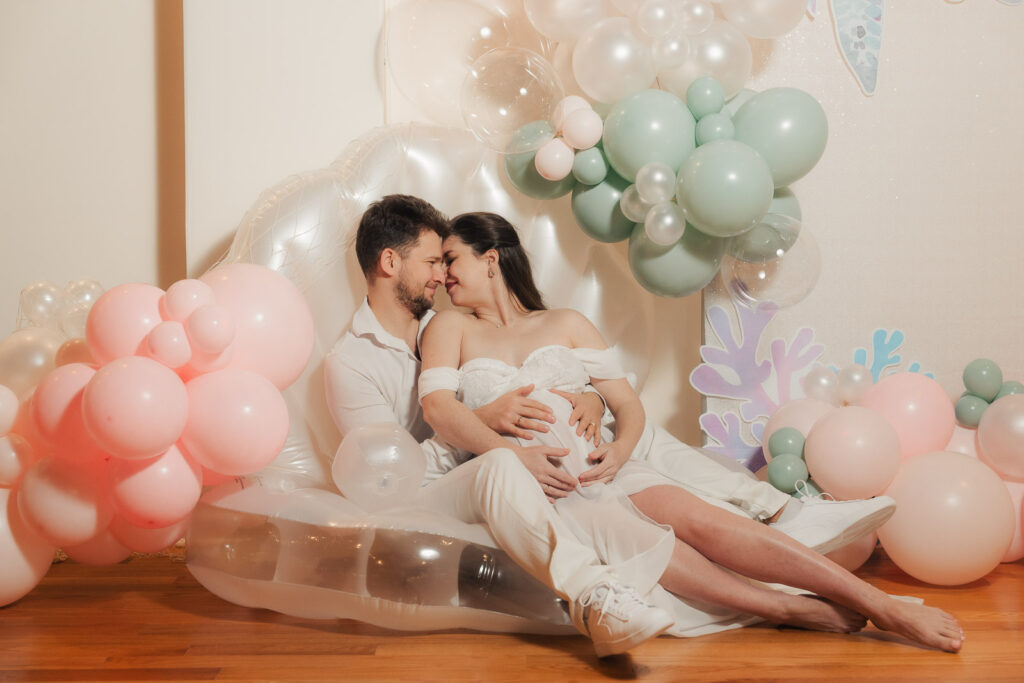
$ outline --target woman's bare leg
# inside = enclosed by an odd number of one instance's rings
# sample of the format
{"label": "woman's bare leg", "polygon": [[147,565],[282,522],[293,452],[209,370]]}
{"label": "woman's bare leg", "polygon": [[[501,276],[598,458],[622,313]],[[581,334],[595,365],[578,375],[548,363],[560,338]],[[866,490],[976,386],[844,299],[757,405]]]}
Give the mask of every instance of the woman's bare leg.
{"label": "woman's bare leg", "polygon": [[799,596],[754,585],[723,569],[677,538],[671,562],[659,581],[663,587],[681,597],[726,608],[760,617],[770,622],[817,630],[847,633],[859,630],[865,626],[867,620],[855,611],[831,602],[806,596]]}
{"label": "woman's bare leg", "polygon": [[962,631],[954,618],[942,610],[891,599],[888,595],[858,578],[838,565],[774,529],[708,504],[679,487],[666,485],[653,487],[629,496],[642,512],[657,522],[670,525],[678,538],[711,561],[757,580],[784,584],[807,590],[863,614],[881,629],[893,631],[923,644],[949,651],[959,651],[963,637]]}

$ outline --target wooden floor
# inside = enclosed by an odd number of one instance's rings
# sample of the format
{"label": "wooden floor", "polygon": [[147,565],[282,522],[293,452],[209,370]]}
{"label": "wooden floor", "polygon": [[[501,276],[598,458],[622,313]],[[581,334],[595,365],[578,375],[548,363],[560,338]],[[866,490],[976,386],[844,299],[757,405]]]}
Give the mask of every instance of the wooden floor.
{"label": "wooden floor", "polygon": [[958,656],[918,648],[872,629],[850,636],[757,627],[685,640],[664,637],[644,644],[629,654],[598,661],[584,638],[498,635],[471,632],[397,633],[350,621],[311,621],[235,606],[215,597],[196,583],[180,557],[142,556],[112,567],[90,568],[70,561],[54,565],[42,583],[23,600],[0,610],[0,681],[169,680],[292,681],[323,680],[448,681],[641,679],[648,680],[790,680],[794,679],[899,680],[1024,680],[1024,563],[1002,565],[986,579],[958,588],[931,588],[906,577],[884,557],[875,557],[859,572],[870,582],[892,593],[917,595],[956,614],[967,631],[966,645]]}

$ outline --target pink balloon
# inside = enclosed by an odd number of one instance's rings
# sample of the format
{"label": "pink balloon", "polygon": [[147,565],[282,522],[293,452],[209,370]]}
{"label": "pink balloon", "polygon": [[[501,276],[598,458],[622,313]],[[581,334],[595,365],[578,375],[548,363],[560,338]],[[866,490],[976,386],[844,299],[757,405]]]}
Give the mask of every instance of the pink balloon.
{"label": "pink balloon", "polygon": [[4,385],[0,385],[0,436],[7,434],[13,426],[20,406],[20,403],[17,396],[11,389]]}
{"label": "pink balloon", "polygon": [[561,139],[556,138],[545,143],[536,153],[534,163],[537,172],[545,179],[556,181],[566,178],[572,170],[574,159],[573,149]]}
{"label": "pink balloon", "polygon": [[1015,481],[1024,482],[1024,394],[1012,394],[1000,398],[992,403],[984,412],[978,427],[978,443],[979,457],[1003,477]]}
{"label": "pink balloon", "polygon": [[82,404],[86,386],[97,373],[94,369],[84,364],[74,363],[61,366],[50,372],[39,384],[32,398],[32,414],[38,433],[58,457],[80,462],[97,461],[106,456],[86,428],[82,411]]}
{"label": "pink balloon", "polygon": [[263,376],[247,370],[232,368],[199,376],[188,383],[189,408],[188,421],[181,439],[185,451],[202,466],[223,474],[238,475],[255,471],[270,463],[283,447],[288,434],[289,418],[285,402],[277,388]]}
{"label": "pink balloon", "polygon": [[1016,514],[1014,515],[1016,524],[1015,532],[1010,545],[1002,559],[1003,563],[1014,562],[1024,558],[1024,534],[1022,534],[1022,525],[1024,525],[1024,483],[1012,482],[1004,482],[1010,495],[1012,504]]}
{"label": "pink balloon", "polygon": [[123,458],[151,458],[166,451],[182,434],[188,415],[188,395],[183,382],[172,370],[152,359],[134,356],[121,358],[102,367],[87,385],[83,397],[83,413],[86,427],[95,440],[110,454]]}
{"label": "pink balloon", "polygon": [[147,350],[150,357],[171,369],[177,369],[187,364],[192,359],[192,350],[184,326],[179,321],[164,321],[157,325],[147,336]]}
{"label": "pink balloon", "polygon": [[877,383],[869,387],[859,402],[861,406],[875,411],[887,419],[899,435],[902,457],[907,458],[927,452],[939,451],[951,440],[956,422],[953,402],[938,382],[920,373],[902,372],[881,378]]}
{"label": "pink balloon", "polygon": [[187,321],[188,337],[194,347],[204,353],[212,355],[219,354],[225,350],[233,340],[235,335],[235,329],[229,310],[213,303],[196,309],[189,317]]}
{"label": "pink balloon", "polygon": [[87,343],[85,337],[77,337],[68,340],[61,345],[56,352],[55,363],[57,366],[61,366],[73,363],[80,363],[90,365],[95,365],[95,360],[90,351]]}
{"label": "pink balloon", "polygon": [[109,530],[120,543],[134,552],[145,553],[154,553],[164,549],[174,544],[185,535],[189,519],[188,517],[166,527],[150,529],[135,526],[130,524],[122,518],[115,516]]}
{"label": "pink balloon", "polygon": [[878,538],[876,533],[872,532],[864,535],[846,545],[824,555],[849,571],[853,572],[862,566],[869,559],[875,550]]}
{"label": "pink balloon", "polygon": [[581,108],[568,113],[565,117],[563,125],[563,139],[571,148],[583,150],[592,147],[600,141],[603,130],[603,122],[599,114],[589,108]]}
{"label": "pink balloon", "polygon": [[844,406],[819,419],[806,438],[804,452],[809,474],[824,490],[841,500],[869,498],[879,494],[891,483],[900,466],[899,439],[894,429],[877,413],[859,406]]}
{"label": "pink balloon", "polygon": [[214,294],[208,285],[198,279],[183,279],[172,284],[160,302],[160,313],[165,320],[174,321],[183,323],[197,308],[214,303]]}
{"label": "pink balloon", "polygon": [[61,547],[83,543],[105,530],[114,516],[106,485],[106,464],[78,465],[49,456],[34,464],[23,477],[19,489],[19,509],[23,517],[35,531],[55,545]]}
{"label": "pink balloon", "polygon": [[961,453],[973,457],[977,457],[976,441],[977,437],[977,429],[963,427],[958,424],[955,425],[953,434],[949,441],[943,449],[944,451]]}
{"label": "pink balloon", "polygon": [[825,415],[836,409],[834,405],[817,399],[801,398],[789,402],[781,406],[767,421],[762,438],[764,456],[767,461],[772,460],[766,445],[774,432],[784,427],[790,427],[797,430],[806,437],[816,422]]}
{"label": "pink balloon", "polygon": [[938,585],[961,585],[983,577],[999,564],[1013,538],[1015,526],[1013,505],[1006,487],[995,472],[979,461],[959,453],[932,452],[904,460],[900,471],[885,493],[895,499],[898,508],[892,518],[878,530],[879,537],[892,561],[904,571],[919,580]]}
{"label": "pink balloon", "polygon": [[232,475],[219,473],[205,467],[202,467],[202,480],[203,486],[215,486],[235,479],[237,475]]}
{"label": "pink balloon", "polygon": [[235,340],[230,347],[234,354],[230,362],[231,366],[256,372],[264,376],[280,389],[289,386],[304,370],[311,354],[314,340],[312,314],[301,292],[284,276],[263,266],[236,263],[216,268],[203,276],[202,280],[213,289],[217,304],[229,310],[235,324]]}
{"label": "pink balloon", "polygon": [[12,433],[0,438],[0,488],[11,488],[17,485],[23,475],[36,460],[34,450],[29,442],[19,435]]}
{"label": "pink balloon", "polygon": [[161,528],[176,523],[188,515],[199,500],[202,484],[200,467],[186,458],[177,447],[172,446],[167,452],[153,459],[139,460],[113,459],[108,469],[111,497],[116,513],[130,524],[145,528]]}
{"label": "pink balloon", "polygon": [[86,324],[86,338],[91,353],[99,364],[105,364],[117,358],[136,354],[140,351],[149,332],[161,322],[159,303],[164,294],[162,290],[154,286],[140,283],[128,283],[111,289],[101,295],[90,311]]}
{"label": "pink balloon", "polygon": [[51,565],[57,547],[32,530],[22,517],[17,500],[19,493],[11,489],[0,489],[0,579],[0,606],[12,603],[24,596],[37,585]]}
{"label": "pink balloon", "polygon": [[102,566],[118,563],[130,556],[132,551],[119,542],[109,528],[86,542],[77,545],[63,547],[64,552],[73,560],[81,564],[93,566]]}

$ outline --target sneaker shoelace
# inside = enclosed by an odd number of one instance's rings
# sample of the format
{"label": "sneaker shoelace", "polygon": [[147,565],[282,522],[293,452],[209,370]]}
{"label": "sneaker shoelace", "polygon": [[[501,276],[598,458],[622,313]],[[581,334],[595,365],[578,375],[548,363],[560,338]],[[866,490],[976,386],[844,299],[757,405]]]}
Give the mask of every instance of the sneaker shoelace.
{"label": "sneaker shoelace", "polygon": [[813,494],[806,480],[798,480],[795,485],[796,493],[801,495],[798,499],[800,502],[819,501],[834,501],[836,500],[832,494],[825,492]]}
{"label": "sneaker shoelace", "polygon": [[605,584],[594,589],[583,604],[589,607],[598,609],[600,613],[598,620],[599,624],[605,615],[611,615],[626,622],[635,611],[649,607],[636,593],[633,589],[622,587],[617,587]]}

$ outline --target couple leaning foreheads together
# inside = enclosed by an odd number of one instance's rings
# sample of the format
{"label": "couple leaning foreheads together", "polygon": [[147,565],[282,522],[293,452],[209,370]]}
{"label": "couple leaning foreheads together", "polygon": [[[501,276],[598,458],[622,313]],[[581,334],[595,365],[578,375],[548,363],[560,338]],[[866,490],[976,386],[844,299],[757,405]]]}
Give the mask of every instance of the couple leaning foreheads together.
{"label": "couple leaning foreheads together", "polygon": [[[497,214],[478,212],[447,218],[422,198],[391,194],[372,204],[361,218],[354,244],[367,285],[367,297],[326,360],[327,399],[342,435],[366,423],[398,422],[420,442],[428,461],[427,476],[416,505],[470,523],[486,523],[496,543],[515,561],[566,601],[573,624],[593,641],[598,656],[621,653],[656,635],[693,636],[763,621],[834,632],[856,632],[870,622],[920,644],[947,651],[959,651],[964,634],[953,616],[912,599],[893,599],[822,555],[876,529],[894,513],[894,502],[885,496],[860,501],[796,500],[767,484],[723,465],[646,421],[644,408],[615,356],[593,324],[575,309],[546,309],[515,227]],[[454,305],[470,312],[432,310],[438,288],[443,286]]]}

